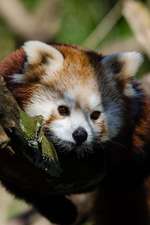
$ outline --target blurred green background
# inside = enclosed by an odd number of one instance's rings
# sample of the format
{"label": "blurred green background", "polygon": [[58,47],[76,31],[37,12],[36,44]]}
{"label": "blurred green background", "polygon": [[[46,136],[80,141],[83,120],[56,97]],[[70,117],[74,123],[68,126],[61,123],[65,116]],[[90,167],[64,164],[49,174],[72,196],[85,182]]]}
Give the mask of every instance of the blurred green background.
{"label": "blurred green background", "polygon": [[[60,2],[61,9],[60,16],[60,24],[61,22],[60,28],[56,34],[54,38],[55,41],[82,45],[82,44],[90,34],[93,31],[103,18],[114,5],[117,1],[113,0],[109,1],[109,0],[102,1],[102,0],[65,0]],[[5,21],[5,19],[1,17],[0,22],[0,57],[1,57],[7,53],[15,48],[16,36],[17,34],[13,33],[13,32]],[[108,35],[107,39],[111,41],[114,38],[127,38],[132,35],[132,33],[128,25],[125,20],[121,17],[120,19],[114,28]],[[20,0],[25,7],[32,12],[36,9],[42,0]],[[150,1],[144,1],[148,4]],[[39,28],[40,30],[40,23]]]}
{"label": "blurred green background", "polygon": [[[29,39],[38,39],[49,43],[56,42],[80,45],[89,48],[98,50],[108,54],[115,51],[132,50],[141,50],[145,55],[145,62],[139,74],[147,73],[150,69],[148,58],[129,23],[124,15],[123,10],[125,2],[131,2],[127,0],[122,1],[110,0],[57,0],[49,0],[49,4],[47,0],[0,0],[0,59],[1,59],[16,48],[20,46],[25,41]],[[135,1],[135,2],[142,3],[147,10],[150,10],[150,0]],[[35,19],[36,21],[33,27],[31,26],[30,34],[24,34],[24,32],[20,31],[20,26],[25,30],[30,30],[30,22]],[[17,28],[17,23],[22,17],[22,26],[21,21]],[[48,30],[44,33],[43,27]],[[39,34],[41,29],[42,38]],[[26,20],[27,16],[29,20]],[[48,31],[50,34],[48,37]],[[40,15],[40,10],[42,11]],[[36,29],[32,29],[36,27]]]}

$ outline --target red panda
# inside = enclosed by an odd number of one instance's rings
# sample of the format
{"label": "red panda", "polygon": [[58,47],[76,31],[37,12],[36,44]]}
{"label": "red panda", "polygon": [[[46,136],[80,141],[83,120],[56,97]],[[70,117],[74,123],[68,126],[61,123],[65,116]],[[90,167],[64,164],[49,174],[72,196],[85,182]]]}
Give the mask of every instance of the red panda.
{"label": "red panda", "polygon": [[[140,189],[142,193],[145,193],[141,187],[149,173],[149,159],[150,105],[149,98],[145,94],[139,83],[133,78],[137,71],[142,61],[142,56],[136,52],[123,52],[104,56],[98,53],[91,51],[82,49],[78,47],[60,44],[48,45],[38,41],[28,41],[22,47],[5,59],[0,64],[0,72],[20,106],[31,116],[42,115],[44,119],[44,130],[46,135],[56,148],[59,157],[65,160],[69,155],[76,157],[77,161],[89,157],[89,159],[97,152],[99,153],[97,161],[89,166],[88,171],[81,171],[83,178],[92,171],[94,167],[98,167],[102,171],[99,175],[101,181],[99,190],[102,189],[104,207],[110,198],[111,204],[104,208],[101,219],[99,224],[131,224],[128,219],[117,217],[117,212],[111,213],[120,208],[115,204],[121,204],[120,209],[127,210],[127,205],[124,205],[125,199],[121,203],[121,196],[129,196],[129,205],[135,206],[131,197],[133,192]],[[26,195],[20,194],[24,198],[35,205],[40,212],[48,218],[51,219],[52,214],[55,214],[54,209],[50,204],[56,204],[55,199],[50,201],[45,193],[44,197],[36,197],[36,200]],[[135,223],[131,220],[133,224],[148,224],[139,220]],[[70,210],[66,207],[60,217],[63,219],[65,211]],[[63,220],[65,224],[72,222],[72,220],[67,221]],[[64,201],[60,207],[65,207]],[[72,166],[76,168],[79,166],[74,164]],[[125,216],[125,211],[120,215]],[[105,202],[105,196],[109,197]],[[56,218],[52,221],[58,222]],[[141,199],[144,201],[144,194]],[[67,218],[69,213],[65,213]],[[76,175],[80,176],[80,172]]]}

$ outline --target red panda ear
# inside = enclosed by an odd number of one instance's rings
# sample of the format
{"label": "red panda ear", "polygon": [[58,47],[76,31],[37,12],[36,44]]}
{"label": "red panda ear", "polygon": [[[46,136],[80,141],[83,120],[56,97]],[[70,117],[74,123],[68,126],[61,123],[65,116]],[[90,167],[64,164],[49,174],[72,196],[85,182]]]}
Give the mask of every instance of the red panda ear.
{"label": "red panda ear", "polygon": [[49,63],[49,66],[53,68],[50,68],[55,71],[60,66],[62,65],[63,61],[63,55],[55,48],[49,45],[39,41],[27,41],[29,42],[25,42],[25,45],[24,43],[23,48],[25,52],[27,57],[27,61],[29,64],[33,64],[42,63],[41,60],[45,57],[46,60],[47,58],[47,63]]}
{"label": "red panda ear", "polygon": [[24,50],[26,58],[26,61],[24,65],[23,73],[15,74],[13,76],[13,82],[16,83],[25,83],[39,80],[42,81],[42,80],[47,81],[52,77],[55,72],[59,71],[63,65],[63,63],[64,59],[62,54],[56,48],[42,42],[38,41],[28,41],[23,45],[22,49]]}
{"label": "red panda ear", "polygon": [[122,53],[118,53],[106,56],[102,59],[102,66],[105,72],[105,73],[114,75],[115,73],[117,78],[121,80],[126,80],[134,76],[138,70],[139,67],[143,61],[143,58],[141,54],[137,52],[120,52]]}

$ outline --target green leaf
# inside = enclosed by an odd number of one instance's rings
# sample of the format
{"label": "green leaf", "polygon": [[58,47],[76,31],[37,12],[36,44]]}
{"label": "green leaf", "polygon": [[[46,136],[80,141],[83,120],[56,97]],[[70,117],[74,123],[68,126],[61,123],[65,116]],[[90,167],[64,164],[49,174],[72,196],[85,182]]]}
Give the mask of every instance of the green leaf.
{"label": "green leaf", "polygon": [[20,110],[20,126],[22,130],[25,140],[27,143],[28,147],[24,153],[29,160],[37,167],[45,171],[52,176],[59,176],[61,172],[61,170],[58,159],[56,151],[54,148],[53,144],[46,138],[42,129],[43,124],[43,120],[42,116],[30,117],[24,112],[25,111]]}
{"label": "green leaf", "polygon": [[21,109],[20,114],[20,125],[22,130],[24,134],[27,139],[33,139],[37,138],[38,134],[38,133],[40,130],[42,126],[43,121],[42,116],[30,117],[23,111]]}
{"label": "green leaf", "polygon": [[41,138],[41,148],[43,157],[51,158],[51,159],[53,158],[54,160],[58,160],[58,158],[55,150],[53,145],[48,141],[44,134],[43,134]]}

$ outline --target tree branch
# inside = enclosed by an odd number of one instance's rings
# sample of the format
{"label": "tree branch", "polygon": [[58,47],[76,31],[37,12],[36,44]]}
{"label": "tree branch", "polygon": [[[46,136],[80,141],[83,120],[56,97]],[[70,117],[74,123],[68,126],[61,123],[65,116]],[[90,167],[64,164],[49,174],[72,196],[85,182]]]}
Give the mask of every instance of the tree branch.
{"label": "tree branch", "polygon": [[135,37],[131,38],[130,38],[126,40],[117,41],[113,41],[113,42],[106,45],[102,46],[99,48],[97,49],[104,54],[110,54],[111,52],[115,52],[130,51],[142,51],[142,47],[140,46],[138,42],[135,38]]}
{"label": "tree branch", "polygon": [[95,49],[98,45],[101,41],[102,42],[107,35],[113,28],[121,17],[121,6],[120,2],[117,2],[116,4],[110,11],[97,26],[95,29],[88,37],[84,42],[83,45],[84,47],[93,48]]}
{"label": "tree branch", "polygon": [[21,156],[29,161],[38,168],[43,170],[47,172],[51,176],[55,176],[55,174],[57,178],[57,173],[59,173],[59,169],[57,156],[55,151],[49,142],[46,138],[41,128],[42,127],[41,118],[37,117],[31,118],[21,111],[11,94],[6,87],[2,76],[0,76],[0,145],[1,149],[7,149],[8,151]]}
{"label": "tree branch", "polygon": [[141,3],[137,1],[130,0],[126,0],[125,2],[124,0],[123,14],[126,19],[131,27],[134,33],[136,38],[142,47],[146,54],[150,57],[150,11]]}
{"label": "tree branch", "polygon": [[19,35],[24,39],[37,39],[43,41],[48,41],[54,37],[54,36],[57,32],[59,28],[59,22],[58,9],[57,5],[59,4],[58,0],[50,0],[52,1],[46,0],[42,1],[42,2],[37,9],[35,13],[33,12],[31,13],[25,9],[24,5],[18,0],[1,0],[0,3],[0,14],[4,19],[13,31],[15,33]]}

